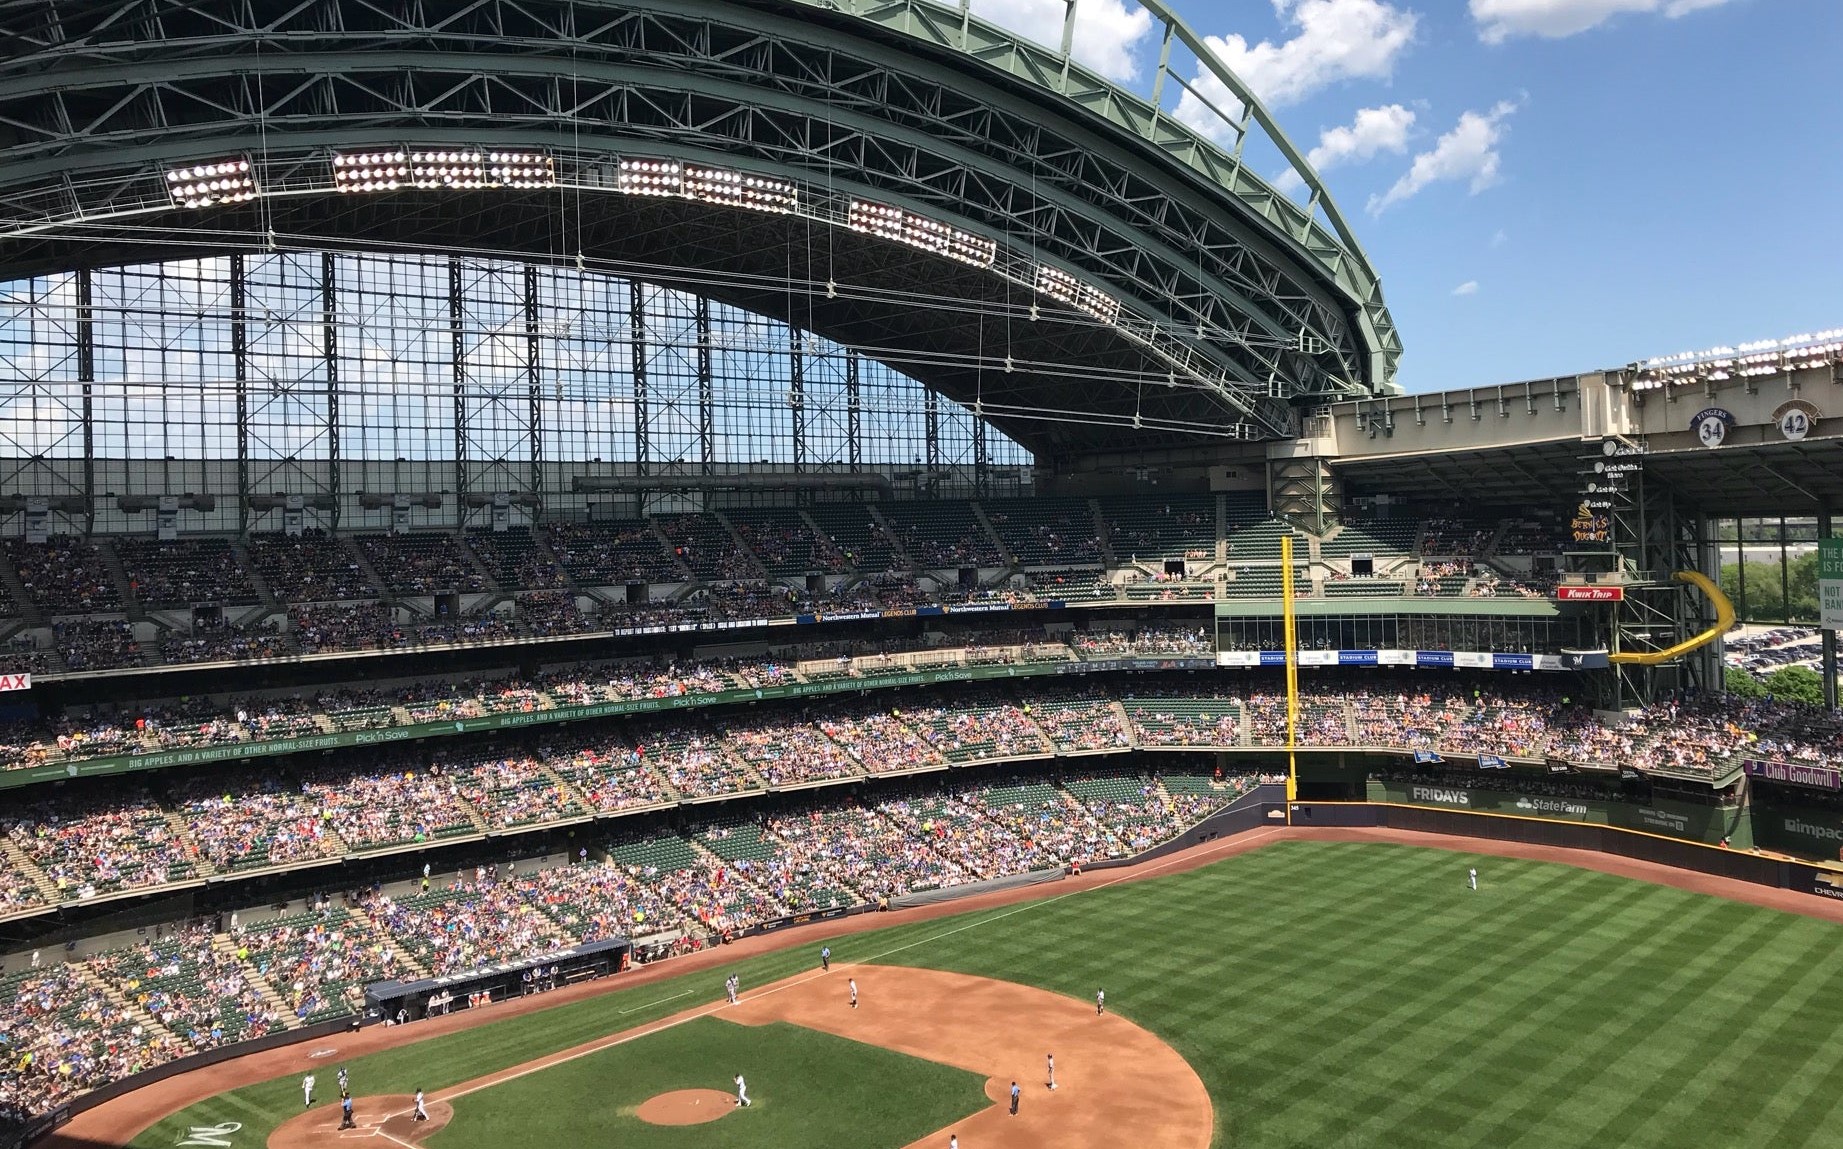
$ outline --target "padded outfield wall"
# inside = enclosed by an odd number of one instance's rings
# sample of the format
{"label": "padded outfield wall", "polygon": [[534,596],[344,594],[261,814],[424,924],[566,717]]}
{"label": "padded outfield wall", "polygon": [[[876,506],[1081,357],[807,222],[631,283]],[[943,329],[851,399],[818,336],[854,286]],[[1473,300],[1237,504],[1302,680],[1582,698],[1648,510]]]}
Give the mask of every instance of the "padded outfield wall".
{"label": "padded outfield wall", "polygon": [[1714,845],[1727,839],[1731,848],[1745,850],[1755,845],[1747,810],[1656,799],[1644,804],[1595,799],[1517,794],[1468,787],[1374,780],[1368,782],[1369,802],[1605,826]]}

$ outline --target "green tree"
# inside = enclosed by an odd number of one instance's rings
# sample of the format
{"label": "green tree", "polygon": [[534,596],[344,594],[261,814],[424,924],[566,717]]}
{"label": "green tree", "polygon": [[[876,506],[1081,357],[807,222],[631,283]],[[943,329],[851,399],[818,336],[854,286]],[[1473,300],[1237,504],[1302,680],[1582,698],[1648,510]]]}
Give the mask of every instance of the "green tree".
{"label": "green tree", "polygon": [[1776,670],[1765,679],[1764,688],[1776,699],[1821,706],[1823,702],[1822,678],[1818,672],[1804,666],[1787,666]]}
{"label": "green tree", "polygon": [[1766,691],[1759,679],[1749,672],[1738,667],[1729,667],[1724,671],[1725,689],[1729,694],[1746,699],[1756,699],[1764,697]]}

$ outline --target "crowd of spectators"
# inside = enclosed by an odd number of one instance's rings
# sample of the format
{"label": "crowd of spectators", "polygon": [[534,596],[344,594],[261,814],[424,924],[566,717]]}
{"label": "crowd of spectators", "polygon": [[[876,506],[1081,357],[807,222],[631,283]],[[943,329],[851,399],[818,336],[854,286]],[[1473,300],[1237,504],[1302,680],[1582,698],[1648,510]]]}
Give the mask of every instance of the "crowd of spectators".
{"label": "crowd of spectators", "polygon": [[486,579],[458,537],[437,531],[400,534],[367,534],[355,536],[353,540],[365,558],[394,591],[402,594],[429,595],[445,592],[473,593],[487,590]]}
{"label": "crowd of spectators", "polygon": [[18,538],[5,541],[6,552],[25,591],[41,612],[47,616],[105,613],[120,611],[123,606],[120,594],[99,549],[95,545],[70,536],[53,536],[44,544],[28,543]]}
{"label": "crowd of spectators", "polygon": [[56,621],[51,625],[53,639],[66,670],[74,672],[142,665],[144,653],[133,624],[123,619],[97,618],[73,618]]}
{"label": "crowd of spectators", "polygon": [[160,636],[159,647],[162,660],[169,664],[178,664],[275,658],[291,652],[281,624],[273,619],[265,619],[248,628],[239,627],[221,619],[216,625],[196,620],[189,632],[167,631]]}
{"label": "crowd of spectators", "polygon": [[564,569],[582,586],[613,586],[634,583],[670,583],[684,581],[685,573],[664,548],[649,520],[625,520],[606,523],[584,524],[558,523],[546,527],[547,536]]}
{"label": "crowd of spectators", "polygon": [[193,924],[158,937],[147,938],[131,947],[92,957],[88,966],[109,982],[124,999],[194,1050],[203,1051],[281,1031],[284,1020],[234,950],[217,948],[212,924]]}
{"label": "crowd of spectators", "polygon": [[1448,558],[1468,560],[1479,556],[1496,532],[1497,524],[1462,519],[1434,518],[1426,521],[1421,538],[1420,553],[1423,558]]}
{"label": "crowd of spectators", "polygon": [[382,589],[372,584],[344,542],[320,530],[312,530],[295,537],[277,533],[252,533],[247,547],[252,563],[277,599],[286,603],[305,604],[375,598]]}
{"label": "crowd of spectators", "polygon": [[238,560],[229,541],[222,538],[193,538],[168,540],[140,537],[117,538],[112,543],[127,575],[131,596],[147,609],[173,609],[205,604],[253,604],[258,600],[247,573]]}

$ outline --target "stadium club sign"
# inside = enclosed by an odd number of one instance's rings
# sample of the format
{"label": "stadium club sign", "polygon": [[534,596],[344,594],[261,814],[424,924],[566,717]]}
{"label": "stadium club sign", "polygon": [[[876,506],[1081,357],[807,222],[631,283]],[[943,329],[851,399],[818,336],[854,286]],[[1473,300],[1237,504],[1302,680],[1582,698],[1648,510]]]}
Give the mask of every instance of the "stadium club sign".
{"label": "stadium club sign", "polygon": [[1746,759],[1742,764],[1744,773],[1749,776],[1777,782],[1831,790],[1843,790],[1843,773],[1833,768],[1807,766],[1766,760]]}

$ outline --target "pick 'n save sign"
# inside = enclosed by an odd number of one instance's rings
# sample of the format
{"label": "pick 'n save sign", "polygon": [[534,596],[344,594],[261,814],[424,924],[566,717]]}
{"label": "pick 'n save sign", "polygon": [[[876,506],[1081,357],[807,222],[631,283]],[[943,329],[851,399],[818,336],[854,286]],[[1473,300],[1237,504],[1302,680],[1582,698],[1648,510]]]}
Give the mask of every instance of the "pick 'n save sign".
{"label": "pick 'n save sign", "polygon": [[1820,538],[1818,542],[1818,592],[1820,608],[1820,624],[1824,629],[1843,630],[1843,538]]}

